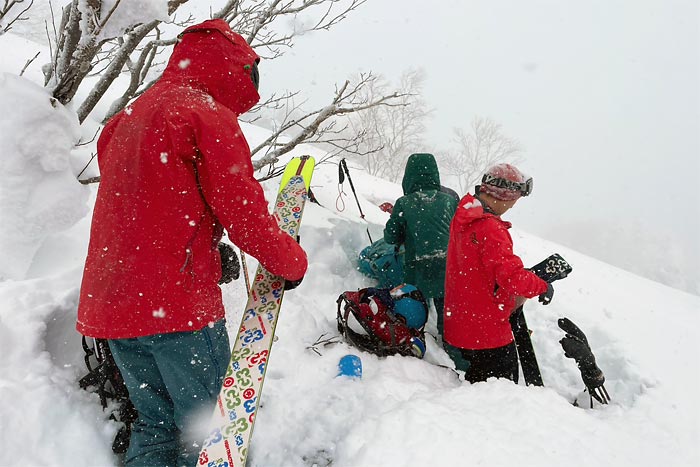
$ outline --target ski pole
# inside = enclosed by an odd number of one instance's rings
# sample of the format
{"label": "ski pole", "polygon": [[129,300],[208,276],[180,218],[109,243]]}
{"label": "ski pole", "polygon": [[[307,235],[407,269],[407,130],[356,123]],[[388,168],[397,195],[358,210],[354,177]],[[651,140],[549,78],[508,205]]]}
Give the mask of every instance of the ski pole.
{"label": "ski pole", "polygon": [[[360,217],[365,221],[365,216],[361,208],[352,179],[351,179],[347,165],[344,158],[340,160],[340,166],[345,173],[347,177],[349,182],[360,213]],[[371,245],[373,242],[368,228],[367,227],[367,232]],[[340,172],[341,178],[341,185],[342,183],[342,171]]]}

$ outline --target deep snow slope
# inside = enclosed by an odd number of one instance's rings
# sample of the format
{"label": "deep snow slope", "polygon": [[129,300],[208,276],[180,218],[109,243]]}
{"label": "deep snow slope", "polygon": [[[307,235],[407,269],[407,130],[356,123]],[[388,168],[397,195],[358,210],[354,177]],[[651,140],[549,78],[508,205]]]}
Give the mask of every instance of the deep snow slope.
{"label": "deep snow slope", "polygon": [[[288,295],[278,331],[280,338],[270,364],[270,377],[265,389],[265,405],[259,416],[252,457],[254,465],[311,465],[333,459],[333,465],[411,465],[431,462],[440,465],[510,465],[515,461],[527,465],[655,465],[661,462],[687,466],[698,459],[698,405],[695,395],[698,379],[695,344],[700,309],[698,297],[657,284],[517,230],[513,232],[516,250],[529,265],[557,251],[571,263],[575,271],[566,279],[555,284],[555,301],[547,308],[533,301],[525,305],[546,388],[530,388],[501,381],[470,385],[458,379],[453,372],[435,364],[449,364],[449,360],[431,339],[425,361],[399,357],[381,359],[362,353],[365,377],[359,382],[333,379],[339,357],[354,350],[342,344],[318,349],[322,357],[307,349],[320,335],[335,336],[335,300],[340,292],[368,285],[348,259],[367,243],[366,223],[360,220],[351,194],[340,219],[334,205],[337,194],[336,167],[328,165],[317,170],[314,189],[324,207],[309,205],[305,214],[302,241],[312,261],[307,278],[297,291]],[[570,318],[585,331],[608,380],[606,386],[614,400],[610,406],[587,411],[570,405],[583,388],[575,363],[564,357],[558,341],[563,335],[555,323],[562,315]],[[401,192],[353,170],[353,177],[366,216],[376,240],[387,217],[374,206]],[[523,202],[537,202],[536,194]]]}
{"label": "deep snow slope", "polygon": [[[379,239],[387,215],[375,206],[384,201],[393,201],[402,193],[399,186],[368,176],[351,163],[351,173],[366,220],[361,219],[348,183],[338,187],[337,164],[319,164],[311,186],[322,205],[307,204],[300,240],[309,254],[310,268],[302,285],[285,296],[248,464],[252,466],[384,466],[437,465],[537,466],[698,465],[698,351],[700,299],[641,278],[515,229],[515,249],[529,265],[556,251],[573,265],[574,273],[556,284],[555,300],[548,308],[529,302],[526,308],[546,387],[530,388],[502,380],[471,385],[460,379],[436,341],[430,337],[425,360],[401,357],[378,358],[358,351],[341,342],[328,345],[315,344],[321,338],[337,338],[335,301],[340,293],[372,284],[355,270],[356,254],[369,243],[368,234]],[[80,337],[74,329],[78,293],[90,221],[89,214],[70,228],[44,236],[31,260],[26,278],[0,281],[0,466],[111,466],[119,462],[110,452],[111,439],[117,427],[102,412],[97,397],[79,390],[77,380],[85,372]],[[568,316],[585,331],[607,378],[606,386],[613,399],[612,405],[587,411],[570,404],[583,387],[573,361],[565,359],[557,341],[563,336],[555,322],[560,316]],[[231,331],[236,331],[245,302],[244,282],[240,280],[222,287]],[[359,354],[365,367],[362,381],[335,378],[338,358],[350,352]],[[45,168],[32,163],[13,174],[12,183],[36,180]],[[36,192],[34,202],[47,206],[67,192]],[[263,137],[265,131],[245,125],[244,130],[253,143]],[[277,180],[265,182],[268,200],[275,196]],[[536,193],[522,202],[539,203]],[[320,153],[301,147],[295,153]],[[16,230],[1,226],[10,238]],[[434,335],[434,316],[427,329]],[[251,273],[256,262],[248,257]]]}

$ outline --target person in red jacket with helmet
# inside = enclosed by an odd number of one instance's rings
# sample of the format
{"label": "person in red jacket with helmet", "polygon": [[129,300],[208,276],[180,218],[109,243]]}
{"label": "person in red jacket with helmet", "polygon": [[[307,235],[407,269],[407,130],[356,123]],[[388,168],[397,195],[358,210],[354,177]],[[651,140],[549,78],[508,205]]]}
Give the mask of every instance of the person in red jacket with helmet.
{"label": "person in red jacket with helmet", "polygon": [[218,244],[225,228],[231,241],[258,260],[269,271],[286,279],[289,286],[298,285],[307,270],[306,254],[294,239],[279,229],[268,208],[261,185],[254,178],[250,150],[236,119],[259,101],[257,64],[260,59],[250,46],[222,20],[209,20],[184,30],[160,80],[106,124],[97,143],[101,180],[92,220],[89,245],[81,289],[76,330],[86,336],[107,339],[139,416],[132,430],[126,465],[195,465],[202,438],[190,432],[196,418],[212,411],[231,355],[219,282],[222,272]]}
{"label": "person in red jacket with helmet", "polygon": [[[553,287],[523,267],[521,259],[513,253],[513,242],[508,230],[512,225],[499,217],[512,208],[520,197],[529,195],[532,189],[532,179],[526,177],[511,164],[499,164],[490,168],[483,176],[481,185],[476,187],[476,195],[467,194],[461,200],[451,224],[446,267],[444,335],[446,342],[455,349],[450,353],[458,369],[465,371],[465,379],[471,382],[484,381],[489,377],[508,378],[518,383],[518,359],[509,319],[511,313],[527,298],[539,296],[541,302],[548,305],[553,295]],[[452,355],[456,349],[458,356]]]}

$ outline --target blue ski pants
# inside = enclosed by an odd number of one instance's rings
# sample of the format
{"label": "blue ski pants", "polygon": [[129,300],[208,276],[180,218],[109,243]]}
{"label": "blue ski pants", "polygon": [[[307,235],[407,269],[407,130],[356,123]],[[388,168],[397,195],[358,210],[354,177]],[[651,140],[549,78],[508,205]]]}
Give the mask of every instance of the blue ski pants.
{"label": "blue ski pants", "polygon": [[224,319],[199,331],[162,334],[135,338],[108,340],[115,361],[121,372],[131,399],[138,413],[138,418],[132,427],[129,447],[125,459],[126,467],[170,467],[195,466],[206,432],[202,433],[202,422],[208,420],[213,412],[230,357],[229,341]]}

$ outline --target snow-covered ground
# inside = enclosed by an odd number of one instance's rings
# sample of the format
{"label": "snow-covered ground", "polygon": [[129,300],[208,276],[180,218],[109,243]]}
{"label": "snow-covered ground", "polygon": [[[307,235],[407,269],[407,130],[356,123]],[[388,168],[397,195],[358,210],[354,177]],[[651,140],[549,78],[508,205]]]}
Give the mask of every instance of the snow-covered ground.
{"label": "snow-covered ground", "polygon": [[[367,221],[362,221],[347,181],[340,196],[336,164],[319,164],[311,185],[322,206],[307,204],[300,241],[309,254],[310,268],[302,286],[285,296],[249,459],[249,466],[403,466],[415,465],[558,466],[673,466],[700,465],[698,417],[700,298],[655,283],[518,230],[513,231],[516,250],[529,265],[556,251],[564,256],[575,269],[568,278],[555,284],[555,300],[546,309],[533,301],[525,307],[546,386],[538,389],[499,380],[470,385],[444,366],[451,362],[431,338],[425,360],[401,357],[377,358],[341,343],[311,348],[320,336],[337,336],[335,301],[340,293],[372,284],[355,269],[356,254],[368,243],[367,228],[374,239],[379,238],[387,216],[376,205],[400,197],[401,187],[369,176],[351,165],[350,169]],[[110,447],[117,425],[107,420],[96,396],[80,390],[76,381],[85,373],[80,337],[74,329],[78,294],[95,190],[72,181],[91,148],[70,154],[71,141],[77,137],[70,111],[52,105],[42,88],[13,76],[0,75],[0,170],[0,216],[0,466],[118,466]],[[563,336],[555,321],[565,315],[587,332],[613,403],[589,411],[570,404],[583,388],[575,363],[565,358],[557,341]],[[236,331],[246,299],[243,279],[222,287],[231,331]],[[338,360],[348,352],[360,355],[365,369],[361,381],[336,378]],[[265,136],[264,130],[246,125],[243,129],[253,145]],[[275,196],[276,179],[264,184],[269,201]],[[300,147],[293,154],[323,155],[313,149]],[[537,194],[521,202],[538,203]],[[434,334],[433,320],[427,329]]]}

